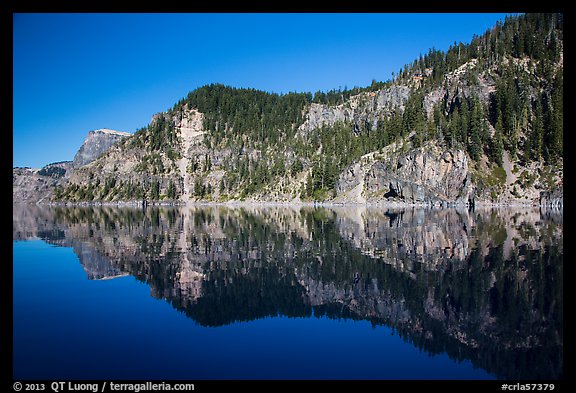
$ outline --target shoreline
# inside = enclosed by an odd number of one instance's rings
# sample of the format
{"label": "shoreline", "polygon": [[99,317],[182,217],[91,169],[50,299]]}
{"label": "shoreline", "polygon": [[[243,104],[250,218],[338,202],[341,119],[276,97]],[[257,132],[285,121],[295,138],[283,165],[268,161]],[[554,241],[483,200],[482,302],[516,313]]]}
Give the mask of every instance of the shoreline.
{"label": "shoreline", "polygon": [[440,209],[451,208],[462,209],[485,208],[538,208],[558,210],[563,210],[563,204],[548,205],[535,203],[507,202],[503,203],[486,202],[476,201],[473,206],[466,203],[446,203],[442,204],[420,203],[409,203],[394,201],[362,202],[334,202],[328,201],[324,202],[316,201],[312,202],[300,201],[243,201],[233,200],[224,202],[209,201],[167,202],[118,201],[113,202],[109,201],[71,202],[73,201],[61,202],[24,202],[13,201],[13,204],[28,204],[52,206],[80,207],[85,206],[95,206],[136,207],[140,208],[153,207],[184,207],[205,206],[240,207],[326,207],[330,208],[343,207],[355,207],[396,208],[400,209],[407,208]]}

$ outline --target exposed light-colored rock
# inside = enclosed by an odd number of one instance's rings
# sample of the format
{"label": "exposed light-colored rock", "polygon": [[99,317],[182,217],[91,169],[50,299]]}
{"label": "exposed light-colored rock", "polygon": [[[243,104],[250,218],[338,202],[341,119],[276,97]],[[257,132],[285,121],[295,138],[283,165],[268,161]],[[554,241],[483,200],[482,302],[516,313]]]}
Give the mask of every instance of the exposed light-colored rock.
{"label": "exposed light-colored rock", "polygon": [[434,205],[442,205],[453,204],[464,205],[474,198],[468,168],[468,160],[466,155],[463,151],[455,149],[445,150],[433,142],[425,146],[402,153],[395,144],[379,153],[374,152],[363,156],[359,162],[353,164],[341,173],[337,186],[337,196],[334,200],[339,202],[390,201],[397,201],[411,204]]}
{"label": "exposed light-colored rock", "polygon": [[352,122],[357,126],[368,123],[374,130],[377,125],[377,121],[380,116],[388,116],[397,109],[402,113],[404,110],[404,106],[410,95],[410,87],[402,85],[394,85],[385,89],[372,93],[365,92],[351,97],[349,101],[339,105],[333,106],[315,103],[311,104],[305,116],[305,121],[299,128],[299,132],[304,135],[317,128],[325,126],[332,126],[339,122]]}
{"label": "exposed light-colored rock", "polygon": [[49,164],[40,169],[24,168],[13,168],[13,202],[18,203],[36,203],[49,201],[54,187],[64,184],[70,176],[73,170],[72,161]]}
{"label": "exposed light-colored rock", "polygon": [[74,168],[77,168],[87,164],[95,160],[111,148],[110,147],[120,140],[132,135],[128,133],[104,128],[95,130],[89,132],[86,138],[73,159],[73,164]]}
{"label": "exposed light-colored rock", "polygon": [[181,151],[182,153],[181,158],[177,161],[177,165],[180,172],[181,179],[183,180],[183,189],[180,199],[186,203],[190,201],[190,189],[192,185],[191,177],[187,169],[191,160],[193,152],[191,148],[200,141],[205,132],[203,128],[204,115],[194,109],[189,109],[185,104],[184,110],[173,117],[174,124],[180,134],[182,147]]}

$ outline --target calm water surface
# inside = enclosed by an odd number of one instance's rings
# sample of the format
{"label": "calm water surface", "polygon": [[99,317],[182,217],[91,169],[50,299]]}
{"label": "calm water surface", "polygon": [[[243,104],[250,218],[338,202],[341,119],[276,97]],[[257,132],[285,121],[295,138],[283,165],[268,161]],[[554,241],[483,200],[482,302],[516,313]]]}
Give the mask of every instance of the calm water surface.
{"label": "calm water surface", "polygon": [[563,213],[527,209],[457,210],[286,207],[248,208],[202,207],[176,208],[49,207],[13,205],[14,379],[335,379],[559,379],[563,377]]}

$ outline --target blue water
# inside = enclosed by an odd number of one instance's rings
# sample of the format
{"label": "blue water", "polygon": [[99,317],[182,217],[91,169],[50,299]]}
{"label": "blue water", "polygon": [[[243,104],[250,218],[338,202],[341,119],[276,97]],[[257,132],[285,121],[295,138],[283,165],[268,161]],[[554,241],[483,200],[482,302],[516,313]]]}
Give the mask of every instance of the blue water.
{"label": "blue water", "polygon": [[40,240],[13,242],[14,337],[14,379],[189,379],[493,379],[488,373],[472,366],[470,361],[457,362],[442,354],[432,356],[400,338],[391,328],[380,325],[374,326],[368,321],[340,320],[323,317],[291,318],[282,316],[270,317],[216,327],[203,327],[174,308],[167,301],[150,297],[150,287],[130,276],[106,280],[89,280],[72,248],[52,246]]}

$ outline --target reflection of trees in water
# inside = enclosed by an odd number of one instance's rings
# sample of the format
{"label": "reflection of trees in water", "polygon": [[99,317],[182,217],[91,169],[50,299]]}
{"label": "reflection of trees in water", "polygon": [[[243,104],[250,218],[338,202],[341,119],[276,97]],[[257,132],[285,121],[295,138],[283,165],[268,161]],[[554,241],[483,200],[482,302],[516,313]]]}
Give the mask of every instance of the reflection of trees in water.
{"label": "reflection of trees in water", "polygon": [[[117,271],[126,272],[149,284],[154,296],[161,297],[202,325],[214,326],[278,315],[297,317],[321,316],[370,320],[373,324],[390,326],[407,341],[432,354],[447,352],[454,359],[471,359],[473,363],[501,377],[514,379],[557,378],[562,376],[563,335],[562,294],[563,253],[562,244],[562,217],[530,211],[497,209],[471,212],[446,209],[433,212],[417,209],[393,210],[302,208],[245,208],[229,209],[222,207],[193,208],[189,210],[169,208],[84,208],[44,208],[41,212],[27,211],[14,213],[14,238],[33,231],[29,226],[37,225],[37,236],[59,244],[86,243]],[[79,255],[85,269],[96,268],[86,255]]]}

